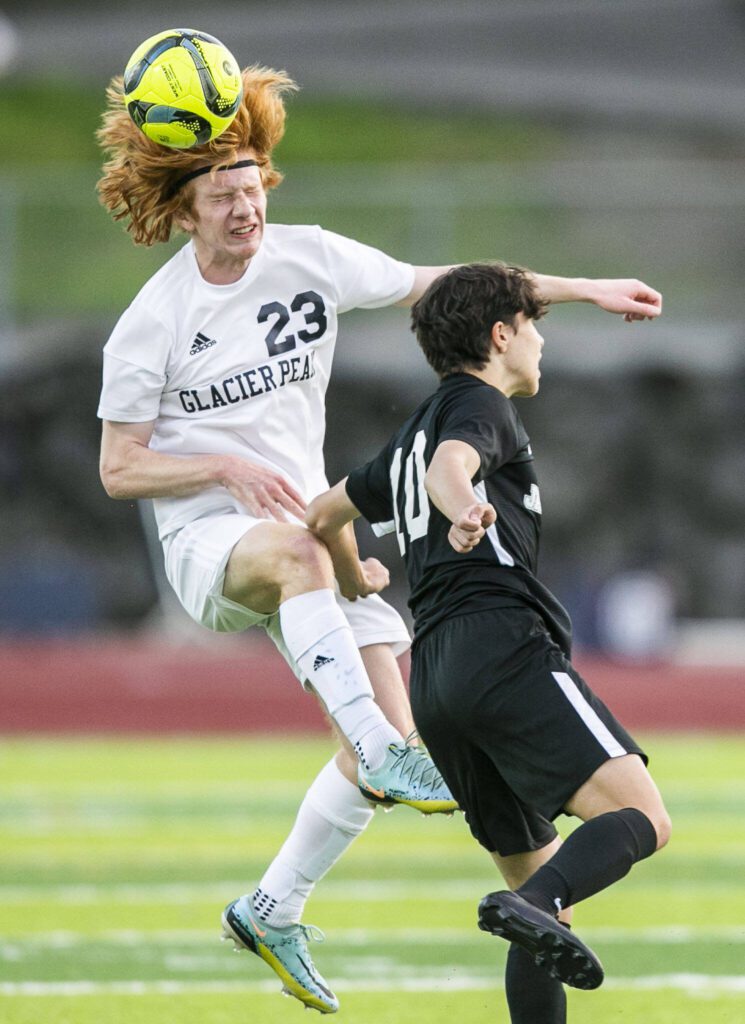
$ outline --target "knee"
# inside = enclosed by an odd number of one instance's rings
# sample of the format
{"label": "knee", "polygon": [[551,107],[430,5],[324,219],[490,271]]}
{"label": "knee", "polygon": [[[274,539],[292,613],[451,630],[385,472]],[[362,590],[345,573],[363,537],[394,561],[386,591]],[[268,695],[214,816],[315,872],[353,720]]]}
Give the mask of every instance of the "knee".
{"label": "knee", "polygon": [[[640,802],[632,808],[650,824],[654,837],[644,828],[644,844],[647,851],[644,856],[649,856],[665,847],[670,840],[672,828],[671,820],[664,806],[660,801],[650,806]],[[654,841],[654,849],[651,848]]]}
{"label": "knee", "polygon": [[656,850],[658,851],[665,847],[671,838],[672,830],[672,823],[669,815],[663,805],[655,814],[649,817],[653,825],[657,838],[657,845]]}
{"label": "knee", "polygon": [[311,583],[316,582],[320,585],[329,585],[328,578],[333,576],[330,556],[324,545],[307,530],[301,527],[290,526],[287,531],[277,552],[277,565],[280,575],[285,579],[307,577]]}

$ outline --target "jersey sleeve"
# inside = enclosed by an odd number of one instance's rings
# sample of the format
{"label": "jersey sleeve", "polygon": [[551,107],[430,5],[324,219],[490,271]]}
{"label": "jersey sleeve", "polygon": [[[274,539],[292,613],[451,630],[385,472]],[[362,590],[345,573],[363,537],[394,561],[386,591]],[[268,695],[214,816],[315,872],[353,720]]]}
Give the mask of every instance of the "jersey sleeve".
{"label": "jersey sleeve", "polygon": [[438,443],[448,440],[459,440],[468,444],[476,450],[481,460],[479,479],[489,475],[511,459],[524,445],[527,439],[521,437],[517,415],[511,402],[495,388],[486,386],[470,392],[467,402],[455,401],[443,409],[438,431]]}
{"label": "jersey sleeve", "polygon": [[338,308],[341,313],[357,308],[376,308],[391,305],[406,297],[414,285],[414,266],[394,259],[377,249],[329,231],[322,230],[322,242],[329,270],[337,289]]}
{"label": "jersey sleeve", "polygon": [[99,418],[117,422],[146,422],[158,418],[162,395],[167,379],[167,369],[171,346],[170,333],[158,319],[149,315],[135,302],[121,317],[104,348],[103,363],[103,381],[98,412]]}
{"label": "jersey sleeve", "polygon": [[99,418],[114,422],[148,422],[157,418],[159,414],[162,394],[166,380],[165,376],[150,371],[104,352],[103,373],[103,383],[98,410]]}
{"label": "jersey sleeve", "polygon": [[390,481],[388,452],[386,448],[374,459],[349,473],[346,484],[347,495],[358,510],[371,525],[377,536],[391,532],[394,528],[394,520],[393,501]]}

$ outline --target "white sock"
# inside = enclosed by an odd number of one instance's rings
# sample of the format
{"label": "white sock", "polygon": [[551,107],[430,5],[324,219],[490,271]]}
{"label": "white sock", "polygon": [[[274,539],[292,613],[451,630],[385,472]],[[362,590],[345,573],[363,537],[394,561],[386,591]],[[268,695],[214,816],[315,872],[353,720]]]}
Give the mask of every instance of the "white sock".
{"label": "white sock", "polygon": [[390,743],[404,743],[403,737],[388,721],[374,700],[373,691],[351,629],[331,590],[324,589],[295,596],[282,603],[279,612],[283,639],[289,652],[367,768],[376,768],[381,764]]}
{"label": "white sock", "polygon": [[[354,751],[364,768],[373,771],[382,765],[391,743],[403,744],[405,742],[399,733],[385,720],[382,724],[377,722],[373,724],[369,731],[361,735],[354,743]],[[346,736],[350,730],[345,729],[345,716],[349,711],[356,712],[357,703],[341,708],[335,719]]]}
{"label": "white sock", "polygon": [[285,927],[300,921],[305,904],[315,885],[341,856],[357,836],[362,833],[373,817],[373,809],[354,784],[345,779],[333,759],[324,766],[305,795],[291,832],[274,860],[266,871],[252,897],[254,908],[259,919],[275,927]]}

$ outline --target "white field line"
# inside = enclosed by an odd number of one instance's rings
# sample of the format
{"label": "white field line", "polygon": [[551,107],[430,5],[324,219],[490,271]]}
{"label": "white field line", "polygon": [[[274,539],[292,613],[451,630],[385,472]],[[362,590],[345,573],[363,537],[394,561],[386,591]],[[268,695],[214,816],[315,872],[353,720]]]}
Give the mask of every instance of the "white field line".
{"label": "white field line", "polygon": [[[95,903],[104,900],[121,900],[131,903],[150,903],[179,904],[187,901],[221,899],[226,900],[246,891],[246,879],[238,881],[180,883],[71,884],[53,885],[49,887],[20,885],[0,885],[0,905],[38,901],[71,904]],[[394,880],[386,881],[325,881],[322,892],[325,899],[332,901],[376,902],[398,897],[426,898],[441,901],[445,899],[478,899],[497,884],[495,877],[481,883],[477,881],[447,883],[445,892],[440,891],[442,887],[436,882]]]}
{"label": "white field line", "polygon": [[[247,891],[245,879],[237,881],[150,883],[90,884],[84,883],[52,885],[48,887],[36,885],[0,885],[0,906],[25,903],[92,904],[105,900],[118,900],[135,903],[180,904],[186,902],[220,900],[225,901]],[[499,880],[492,876],[482,879],[472,878],[467,881],[381,880],[324,881],[319,897],[328,902],[374,903],[398,898],[445,901],[478,900],[487,892],[499,887]],[[727,892],[733,888],[730,881],[697,882],[697,888],[712,892]],[[690,892],[690,882],[664,882],[665,891],[672,894],[679,891],[686,893]],[[659,889],[663,883],[657,882],[654,889]]]}
{"label": "white field line", "polygon": [[[51,997],[70,997],[112,995],[128,996],[218,994],[276,992],[277,982],[271,981],[252,982],[202,981],[187,982],[166,980],[146,982],[137,981],[121,982],[74,981],[68,982],[0,982],[0,996]],[[745,976],[722,976],[680,973],[676,974],[643,976],[630,979],[605,979],[604,988],[619,991],[650,991],[675,990],[705,998],[717,995],[745,995]],[[335,983],[335,989],[340,992],[431,992],[499,990],[502,986],[499,980],[473,974],[445,980],[419,976],[394,980],[365,981],[361,984],[352,980]]]}
{"label": "white field line", "polygon": [[[214,929],[174,930],[144,930],[126,929],[84,933],[68,930],[57,930],[40,933],[26,933],[19,935],[0,935],[0,959],[5,952],[28,947],[47,950],[76,948],[88,945],[111,945],[124,947],[159,946],[179,948],[209,944],[219,939],[218,927]],[[641,943],[667,946],[724,942],[731,944],[745,944],[745,926],[723,926],[719,928],[698,928],[690,926],[656,926],[647,928],[625,928],[599,927],[582,929],[582,936],[590,941],[610,944]],[[452,928],[405,928],[395,930],[395,941],[423,946],[451,944],[483,943],[486,937],[476,929]],[[390,943],[392,935],[390,929],[351,929],[339,928],[329,932],[328,940],[334,945],[363,947],[379,943]]]}

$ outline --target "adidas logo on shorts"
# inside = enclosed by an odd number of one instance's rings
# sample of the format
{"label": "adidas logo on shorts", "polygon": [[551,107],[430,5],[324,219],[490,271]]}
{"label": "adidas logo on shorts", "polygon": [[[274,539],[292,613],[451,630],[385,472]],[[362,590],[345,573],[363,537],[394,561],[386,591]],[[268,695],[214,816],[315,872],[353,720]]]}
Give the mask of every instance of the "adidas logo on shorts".
{"label": "adidas logo on shorts", "polygon": [[190,355],[195,355],[217,344],[216,339],[211,339],[199,331],[195,337],[189,352]]}

